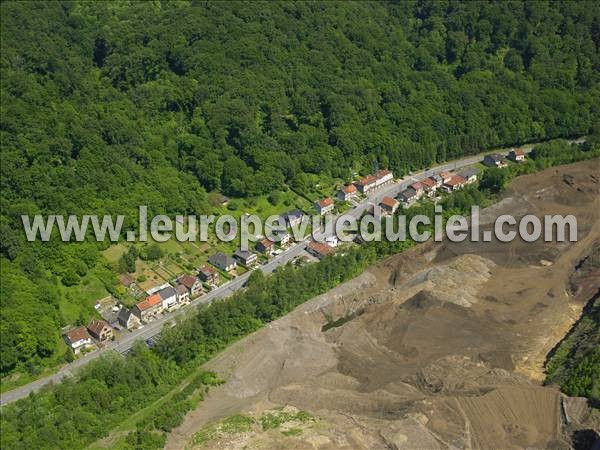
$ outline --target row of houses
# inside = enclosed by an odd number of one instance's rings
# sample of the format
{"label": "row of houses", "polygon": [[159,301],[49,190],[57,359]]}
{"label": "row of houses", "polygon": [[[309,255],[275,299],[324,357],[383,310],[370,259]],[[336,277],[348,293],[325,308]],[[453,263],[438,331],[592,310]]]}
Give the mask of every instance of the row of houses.
{"label": "row of houses", "polygon": [[392,182],[393,182],[393,173],[388,170],[379,170],[373,174],[365,177],[361,179],[354,183],[354,184],[360,193],[365,194],[375,189],[377,189]]}
{"label": "row of houses", "polygon": [[521,163],[525,161],[525,154],[524,150],[520,149],[512,149],[505,158],[502,154],[494,154],[486,155],[483,160],[482,163],[487,166],[490,167],[504,168],[508,166],[507,159],[512,161],[516,163]]}
{"label": "row of houses", "polygon": [[[349,185],[342,186],[335,195],[341,201],[349,201],[358,197],[359,192],[365,194],[393,182],[393,173],[388,170],[379,170],[373,174],[365,177]],[[324,215],[333,211],[334,207],[334,200],[330,197],[328,197],[315,202],[314,206],[319,215]]]}
{"label": "row of houses", "polygon": [[94,344],[93,339],[100,343],[113,339],[113,330],[107,322],[103,320],[93,318],[87,327],[80,326],[73,329],[64,334],[64,338],[67,344],[73,350],[74,354],[79,354],[85,349],[91,348]]}
{"label": "row of houses", "polygon": [[405,207],[413,204],[424,196],[429,197],[434,197],[439,189],[448,192],[452,192],[477,181],[479,170],[472,168],[468,168],[455,175],[447,170],[413,183],[409,187],[398,194],[397,198]]}

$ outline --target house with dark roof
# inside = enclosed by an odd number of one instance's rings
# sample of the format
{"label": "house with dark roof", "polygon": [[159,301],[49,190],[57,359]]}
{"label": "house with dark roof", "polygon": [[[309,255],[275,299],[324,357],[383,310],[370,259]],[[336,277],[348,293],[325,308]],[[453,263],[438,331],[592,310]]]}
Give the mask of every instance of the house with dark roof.
{"label": "house with dark roof", "polygon": [[220,252],[213,255],[209,258],[208,262],[214,266],[226,272],[230,272],[236,269],[237,265],[236,260],[232,257],[221,252]]}
{"label": "house with dark roof", "polygon": [[137,329],[141,324],[139,317],[138,317],[125,307],[122,307],[118,314],[118,321],[120,325],[128,330]]}
{"label": "house with dark roof", "polygon": [[463,177],[466,181],[466,184],[470,184],[476,182],[479,172],[479,170],[475,168],[467,168],[459,173],[459,175]]}
{"label": "house with dark roof", "polygon": [[96,339],[101,342],[112,339],[113,337],[113,330],[106,321],[98,319],[92,319],[87,328],[90,334]]}
{"label": "house with dark roof", "polygon": [[486,155],[483,160],[483,164],[489,167],[494,167],[503,168],[507,167],[507,163],[505,157],[499,154],[489,154],[491,155]]}
{"label": "house with dark roof", "polygon": [[161,297],[162,303],[162,309],[169,309],[177,304],[177,297],[175,289],[171,285],[165,287],[156,293]]}
{"label": "house with dark roof", "polygon": [[255,252],[248,251],[244,251],[239,249],[234,253],[234,257],[239,263],[247,268],[253,267],[258,264],[258,258]]}
{"label": "house with dark roof", "polygon": [[199,279],[204,282],[208,283],[210,285],[214,285],[218,284],[219,277],[219,273],[213,268],[209,266],[205,266],[200,269],[198,275]]}
{"label": "house with dark roof", "polygon": [[408,207],[415,203],[418,199],[418,198],[417,194],[415,190],[411,188],[408,188],[403,191],[397,196],[398,200],[402,203],[404,207]]}
{"label": "house with dark roof", "polygon": [[315,208],[319,214],[319,215],[323,215],[333,211],[334,207],[334,202],[332,201],[334,200],[329,197],[328,197],[315,202]]}
{"label": "house with dark roof", "polygon": [[64,338],[66,343],[72,350],[74,354],[78,354],[84,349],[89,346],[93,345],[91,336],[89,334],[86,328],[82,326],[80,326],[71,330],[64,334]]}

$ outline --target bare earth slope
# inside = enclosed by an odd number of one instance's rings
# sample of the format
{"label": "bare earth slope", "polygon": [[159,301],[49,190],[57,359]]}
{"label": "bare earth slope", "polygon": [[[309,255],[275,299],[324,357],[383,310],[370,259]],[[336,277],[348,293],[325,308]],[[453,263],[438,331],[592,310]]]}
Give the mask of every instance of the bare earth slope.
{"label": "bare earth slope", "polygon": [[[575,266],[600,240],[599,161],[593,161],[551,169],[513,181],[503,201],[483,212],[482,223],[503,214],[574,214],[578,221],[579,238],[577,243],[470,243],[427,243],[391,258],[370,269],[356,279],[302,305],[292,313],[227,349],[207,365],[226,379],[170,436],[166,448],[183,448],[204,424],[240,412],[256,416],[275,407],[288,405],[311,412],[319,423],[292,433],[254,431],[236,435],[220,435],[207,444],[211,448],[476,448],[568,448],[569,439],[564,410],[576,409],[578,422],[568,426],[599,428],[598,417],[584,404],[563,397],[555,388],[541,386],[545,354],[562,338],[579,314],[585,299],[570,296],[567,284]],[[322,331],[324,324],[353,313],[353,317],[339,326]]]}

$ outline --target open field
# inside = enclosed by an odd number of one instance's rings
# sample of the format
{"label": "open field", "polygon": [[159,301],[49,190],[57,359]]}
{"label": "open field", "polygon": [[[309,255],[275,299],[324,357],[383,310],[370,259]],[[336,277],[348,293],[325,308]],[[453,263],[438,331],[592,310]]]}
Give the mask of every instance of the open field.
{"label": "open field", "polygon": [[[184,424],[170,434],[166,448],[289,448],[549,448],[568,448],[574,429],[599,429],[600,416],[576,399],[565,398],[555,387],[541,387],[545,357],[579,316],[585,299],[572,296],[567,286],[578,262],[600,243],[600,193],[599,160],[554,168],[517,179],[510,185],[502,201],[483,211],[482,229],[489,227],[490,220],[501,214],[525,215],[574,214],[578,221],[578,242],[568,243],[515,241],[509,244],[496,242],[426,243],[375,265],[357,278],[300,306],[294,312],[228,348],[207,365],[228,382],[212,391],[198,409],[188,414]],[[242,432],[218,433],[210,440],[199,439],[197,434],[212,422],[240,413],[254,418],[285,405],[309,412],[320,426],[298,426],[275,433],[255,426]],[[567,420],[560,409],[579,411]]]}

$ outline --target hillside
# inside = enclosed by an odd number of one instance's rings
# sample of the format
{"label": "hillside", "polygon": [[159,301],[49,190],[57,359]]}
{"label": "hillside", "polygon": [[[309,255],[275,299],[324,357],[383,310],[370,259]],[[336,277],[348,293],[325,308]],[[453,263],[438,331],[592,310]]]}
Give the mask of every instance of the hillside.
{"label": "hillside", "polygon": [[399,173],[494,146],[586,134],[599,117],[600,93],[600,6],[594,3],[364,2],[259,3],[195,2],[3,2],[1,6],[1,168],[0,265],[2,272],[0,342],[2,376],[24,371],[32,375],[67,358],[59,328],[89,319],[96,297],[114,291],[119,268],[99,254],[107,245],[88,241],[75,244],[24,242],[20,214],[125,214],[133,224],[139,204],[148,205],[150,213],[206,213],[212,210],[209,191],[256,200],[279,191],[304,193],[322,178],[345,181],[378,165]]}

